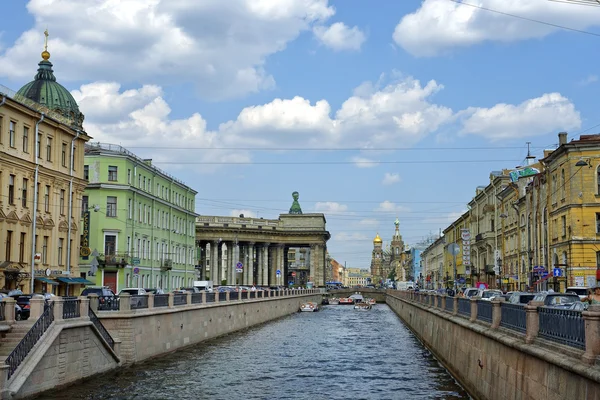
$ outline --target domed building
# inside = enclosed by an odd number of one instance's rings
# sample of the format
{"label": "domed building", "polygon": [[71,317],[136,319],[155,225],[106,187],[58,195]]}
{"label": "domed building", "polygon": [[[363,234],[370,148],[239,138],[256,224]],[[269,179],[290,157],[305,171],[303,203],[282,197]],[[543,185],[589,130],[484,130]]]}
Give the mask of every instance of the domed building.
{"label": "domed building", "polygon": [[376,284],[380,284],[385,278],[383,275],[384,272],[383,269],[384,260],[383,243],[382,239],[377,232],[376,236],[373,240],[373,247],[371,265],[371,269],[372,283]]}

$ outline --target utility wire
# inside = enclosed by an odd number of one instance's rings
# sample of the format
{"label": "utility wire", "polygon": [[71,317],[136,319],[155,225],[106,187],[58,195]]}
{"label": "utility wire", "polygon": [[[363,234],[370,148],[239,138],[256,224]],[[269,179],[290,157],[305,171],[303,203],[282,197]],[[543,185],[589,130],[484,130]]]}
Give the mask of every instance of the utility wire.
{"label": "utility wire", "polygon": [[166,161],[156,161],[152,164],[185,165],[332,165],[355,164],[436,164],[443,163],[447,164],[452,163],[485,163],[508,162],[517,162],[520,160],[432,160],[402,161],[368,161],[315,161],[293,162],[255,162],[251,161],[245,162],[196,162]]}
{"label": "utility wire", "polygon": [[291,147],[287,148],[253,147],[204,147],[154,146],[128,146],[127,149],[143,149],[166,150],[224,150],[233,151],[237,150],[258,151],[416,151],[423,150],[421,151],[442,150],[446,151],[453,150],[494,150],[505,149],[509,150],[516,149],[523,149],[523,146],[511,146],[489,147],[422,147],[418,148],[414,147],[410,148],[406,147],[367,148],[307,148]]}
{"label": "utility wire", "polygon": [[600,34],[569,27],[564,26],[535,19],[525,17],[492,9],[481,6],[474,4],[464,2],[460,0],[449,0],[450,1],[462,5],[468,6],[479,9],[519,19],[561,29],[586,34],[588,35],[600,37]]}

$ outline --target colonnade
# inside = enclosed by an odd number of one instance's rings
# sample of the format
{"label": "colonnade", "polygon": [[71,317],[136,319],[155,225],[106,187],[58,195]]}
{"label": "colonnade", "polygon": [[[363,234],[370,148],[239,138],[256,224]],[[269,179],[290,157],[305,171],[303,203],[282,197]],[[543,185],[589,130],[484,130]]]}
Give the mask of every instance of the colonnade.
{"label": "colonnade", "polygon": [[[219,285],[225,280],[227,285],[260,286],[276,286],[280,285],[287,286],[288,276],[288,269],[287,250],[291,247],[302,247],[302,244],[294,244],[259,242],[246,242],[214,240],[210,241],[198,241],[197,245],[201,250],[198,262],[200,280],[212,280],[215,285]],[[326,247],[322,244],[310,244],[310,280],[317,286],[325,286],[325,265]],[[276,274],[279,269],[280,275]],[[241,268],[237,267],[241,264]]]}

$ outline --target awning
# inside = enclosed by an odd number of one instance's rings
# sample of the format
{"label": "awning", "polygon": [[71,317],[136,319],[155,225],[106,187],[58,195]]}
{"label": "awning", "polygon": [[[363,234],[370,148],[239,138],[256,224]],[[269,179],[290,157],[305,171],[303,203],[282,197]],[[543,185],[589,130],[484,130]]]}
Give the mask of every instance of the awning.
{"label": "awning", "polygon": [[44,277],[36,277],[35,280],[49,284],[54,285],[58,285],[59,283],[51,279]]}
{"label": "awning", "polygon": [[76,277],[70,278],[72,277],[58,277],[57,280],[64,283],[74,285],[95,285],[95,283],[87,280],[83,278]]}

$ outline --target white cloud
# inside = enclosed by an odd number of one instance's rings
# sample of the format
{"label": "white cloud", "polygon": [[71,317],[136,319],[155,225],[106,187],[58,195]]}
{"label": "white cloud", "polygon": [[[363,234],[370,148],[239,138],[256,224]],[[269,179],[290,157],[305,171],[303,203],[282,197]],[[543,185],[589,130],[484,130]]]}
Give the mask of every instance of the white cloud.
{"label": "white cloud", "polygon": [[584,79],[579,82],[579,85],[584,86],[585,86],[589,85],[598,81],[598,76],[596,75],[589,75],[588,77]]}
{"label": "white cloud", "polygon": [[313,28],[314,36],[324,45],[337,51],[348,50],[359,50],[364,42],[366,41],[366,35],[356,26],[351,28],[341,22],[336,22],[328,27],[322,26],[317,26]]}
{"label": "white cloud", "polygon": [[386,200],[387,201],[381,202],[375,210],[375,211],[379,212],[390,213],[398,213],[410,211],[410,209],[409,208]]}
{"label": "white cloud", "polygon": [[463,117],[463,134],[472,134],[485,137],[493,141],[530,136],[543,135],[558,129],[565,130],[576,129],[581,126],[580,114],[569,100],[558,93],[549,93],[536,98],[527,100],[518,105],[505,104],[501,103],[489,108],[479,108],[471,107],[459,114]]}
{"label": "white cloud", "polygon": [[385,173],[382,183],[384,185],[391,185],[397,183],[401,181],[400,175],[397,173]]}
{"label": "white cloud", "polygon": [[372,168],[378,165],[375,161],[368,158],[356,156],[351,158],[353,159],[352,160],[358,168]]}
{"label": "white cloud", "polygon": [[245,209],[235,209],[231,211],[230,215],[234,217],[238,217],[243,214],[244,217],[247,218],[256,218],[256,213],[253,211]]}
{"label": "white cloud", "polygon": [[205,98],[218,99],[242,95],[275,86],[274,78],[264,70],[265,61],[269,56],[282,50],[302,32],[310,30],[316,24],[321,24],[336,13],[326,0],[134,0],[29,0],[27,8],[36,24],[0,54],[0,75],[16,79],[24,79],[32,76],[31,70],[39,60],[39,53],[31,49],[43,49],[43,32],[48,26],[50,33],[49,48],[60,82],[92,79],[127,82],[194,82],[198,93]]}
{"label": "white cloud", "polygon": [[[561,29],[555,27],[521,19],[446,0],[424,0],[418,10],[404,16],[396,27],[393,36],[394,41],[414,56],[433,56],[449,52],[454,48],[471,46],[485,41],[495,41],[508,42],[533,38],[540,38]],[[486,8],[523,17],[582,30],[592,26],[600,26],[600,20],[597,11],[564,3],[533,0],[477,0],[470,3]]]}
{"label": "white cloud", "polygon": [[348,206],[335,202],[317,202],[315,205],[315,211],[318,212],[328,214],[335,214],[344,213],[348,210]]}
{"label": "white cloud", "polygon": [[336,241],[347,242],[357,242],[370,240],[370,238],[366,235],[361,233],[355,232],[340,232],[333,235],[332,240]]}
{"label": "white cloud", "polygon": [[359,225],[369,227],[374,227],[379,225],[380,223],[380,221],[376,219],[371,219],[367,218],[360,221],[359,220]]}

